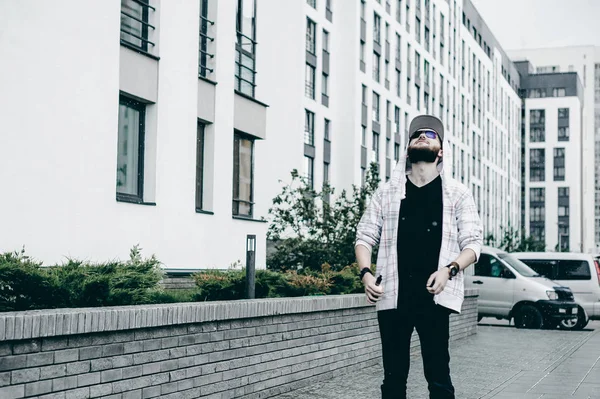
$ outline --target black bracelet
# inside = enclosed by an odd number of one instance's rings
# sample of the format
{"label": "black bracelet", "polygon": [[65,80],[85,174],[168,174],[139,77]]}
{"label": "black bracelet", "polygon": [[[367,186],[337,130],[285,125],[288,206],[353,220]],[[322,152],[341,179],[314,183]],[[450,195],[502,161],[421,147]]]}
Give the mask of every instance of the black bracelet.
{"label": "black bracelet", "polygon": [[363,278],[366,273],[373,275],[373,274],[369,267],[366,267],[362,269],[360,273],[360,280],[362,281]]}

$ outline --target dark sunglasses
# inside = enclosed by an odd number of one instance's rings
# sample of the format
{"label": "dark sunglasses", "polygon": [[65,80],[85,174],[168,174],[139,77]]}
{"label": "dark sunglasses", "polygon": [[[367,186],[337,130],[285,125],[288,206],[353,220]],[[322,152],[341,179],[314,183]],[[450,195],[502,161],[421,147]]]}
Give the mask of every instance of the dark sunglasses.
{"label": "dark sunglasses", "polygon": [[435,131],[431,130],[421,130],[414,133],[413,134],[410,138],[411,140],[416,138],[420,136],[421,134],[425,134],[426,137],[430,139],[435,139],[439,136],[438,135]]}

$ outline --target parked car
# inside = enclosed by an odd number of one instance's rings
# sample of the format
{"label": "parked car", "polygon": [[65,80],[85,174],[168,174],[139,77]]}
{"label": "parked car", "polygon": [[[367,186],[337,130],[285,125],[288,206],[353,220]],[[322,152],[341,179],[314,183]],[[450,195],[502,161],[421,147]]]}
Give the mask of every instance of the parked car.
{"label": "parked car", "polygon": [[571,328],[576,329],[583,329],[590,319],[600,320],[600,265],[593,255],[579,253],[557,252],[523,252],[512,254],[537,272],[563,285],[571,288],[576,301],[580,306],[578,312],[578,319]]}
{"label": "parked car", "polygon": [[479,320],[483,317],[495,317],[499,319],[514,319],[514,323],[517,328],[555,328],[567,320],[572,320],[577,318],[578,307],[570,289],[541,276],[525,264],[506,252],[484,245],[478,262],[465,270],[465,282],[467,287],[479,287],[478,308]]}

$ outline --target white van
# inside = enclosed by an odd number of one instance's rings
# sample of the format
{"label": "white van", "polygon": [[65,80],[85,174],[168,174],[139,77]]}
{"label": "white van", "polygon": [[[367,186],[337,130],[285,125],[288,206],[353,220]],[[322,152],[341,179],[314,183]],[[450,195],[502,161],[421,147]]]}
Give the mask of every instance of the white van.
{"label": "white van", "polygon": [[590,319],[600,319],[600,267],[596,259],[590,254],[562,252],[523,252],[512,254],[537,272],[565,286],[570,287],[575,297],[575,301],[580,305],[577,322],[573,325],[572,329],[583,329]]}
{"label": "white van", "polygon": [[465,269],[465,282],[467,287],[475,287],[479,289],[478,306],[479,320],[483,317],[495,317],[499,319],[514,319],[514,323],[517,328],[554,328],[558,326],[565,328],[577,318],[578,307],[569,288],[561,286],[555,282],[541,276],[526,265],[506,252],[491,247],[483,246],[479,260],[474,266]]}

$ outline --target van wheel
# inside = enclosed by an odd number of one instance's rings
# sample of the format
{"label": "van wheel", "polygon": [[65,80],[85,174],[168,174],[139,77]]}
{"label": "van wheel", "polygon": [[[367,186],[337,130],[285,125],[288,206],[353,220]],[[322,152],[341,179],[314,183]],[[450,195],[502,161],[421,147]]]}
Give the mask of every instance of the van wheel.
{"label": "van wheel", "polygon": [[586,327],[589,321],[586,317],[586,315],[582,308],[579,308],[578,313],[576,318],[562,320],[559,325],[560,328],[564,330],[581,330]]}
{"label": "van wheel", "polygon": [[544,322],[542,314],[535,306],[526,304],[520,307],[516,313],[514,319],[515,325],[517,328],[538,329],[542,329]]}

